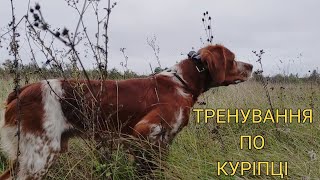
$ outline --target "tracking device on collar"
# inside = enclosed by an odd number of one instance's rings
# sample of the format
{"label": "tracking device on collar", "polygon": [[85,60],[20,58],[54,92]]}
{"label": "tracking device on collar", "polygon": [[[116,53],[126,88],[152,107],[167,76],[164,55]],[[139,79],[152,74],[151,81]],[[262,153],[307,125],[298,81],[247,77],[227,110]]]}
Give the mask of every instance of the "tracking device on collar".
{"label": "tracking device on collar", "polygon": [[188,58],[193,59],[191,60],[195,63],[196,67],[196,68],[200,73],[205,71],[206,69],[204,65],[201,61],[201,57],[199,53],[194,51],[190,51],[188,54]]}
{"label": "tracking device on collar", "polygon": [[188,58],[190,58],[196,60],[200,60],[201,59],[200,54],[194,51],[190,51],[188,54]]}

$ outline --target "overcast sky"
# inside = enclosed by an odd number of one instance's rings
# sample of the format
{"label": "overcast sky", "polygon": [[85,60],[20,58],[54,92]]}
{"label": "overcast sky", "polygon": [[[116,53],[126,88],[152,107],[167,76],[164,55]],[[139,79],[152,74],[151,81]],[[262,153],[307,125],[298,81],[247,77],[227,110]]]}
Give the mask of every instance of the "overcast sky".
{"label": "overcast sky", "polygon": [[[137,72],[145,74],[150,74],[149,62],[154,68],[157,64],[152,50],[147,43],[147,39],[156,36],[160,51],[160,59],[163,67],[169,67],[183,59],[192,48],[198,49],[203,46],[199,37],[205,38],[202,22],[203,12],[208,11],[212,19],[214,42],[224,45],[236,54],[238,60],[253,63],[255,70],[259,68],[252,50],[264,49],[265,53],[262,60],[266,74],[284,73],[298,73],[303,76],[310,70],[320,67],[320,60],[317,53],[320,49],[320,9],[320,0],[157,0],[117,0],[117,4],[111,13],[109,30],[110,40],[109,47],[110,57],[109,61],[111,67],[120,67],[119,62],[124,60],[119,48],[125,48],[128,56],[128,67]],[[75,11],[66,5],[65,0],[38,0],[31,1],[31,5],[39,2],[47,21],[53,27],[68,27],[72,33],[78,18]],[[0,0],[0,35],[5,32],[5,28],[11,19],[10,0]],[[90,35],[94,37],[96,25],[93,11],[89,9],[85,19]],[[17,20],[26,13],[28,0],[13,0],[16,6]],[[9,57],[5,48],[0,48],[0,62]],[[83,60],[87,66],[92,66],[94,61],[91,57]],[[100,10],[106,6],[106,0],[101,0]],[[30,58],[25,55],[23,61],[27,62]],[[21,46],[26,45],[21,37]],[[27,55],[29,50],[22,47]],[[4,47],[7,43],[1,42]]]}

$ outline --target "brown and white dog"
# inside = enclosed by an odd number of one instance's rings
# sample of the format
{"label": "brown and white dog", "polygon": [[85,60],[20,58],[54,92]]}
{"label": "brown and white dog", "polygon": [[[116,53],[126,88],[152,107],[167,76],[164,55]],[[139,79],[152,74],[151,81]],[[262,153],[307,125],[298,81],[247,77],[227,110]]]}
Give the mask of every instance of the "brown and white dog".
{"label": "brown and white dog", "polygon": [[[155,145],[167,146],[181,129],[188,124],[190,110],[195,103],[199,95],[212,87],[225,86],[246,81],[251,75],[253,65],[235,60],[235,55],[222,45],[210,45],[199,50],[198,54],[194,53],[171,68],[160,73],[149,77],[116,81],[99,81],[95,80],[89,81],[61,80],[55,79],[38,82],[22,87],[18,98],[12,92],[7,98],[3,124],[1,128],[1,146],[12,161],[16,161],[17,153],[17,124],[18,114],[20,114],[20,126],[21,132],[19,145],[21,154],[18,159],[18,179],[41,179],[59,153],[66,151],[70,134],[82,132],[86,128],[84,122],[90,120],[94,124],[100,124],[100,130],[113,128],[118,129],[124,134],[145,138]],[[82,99],[81,103],[93,107],[96,103],[100,110],[96,118],[88,118],[77,109],[81,109],[78,99]],[[10,171],[6,171],[0,179],[6,179],[11,177]],[[78,83],[82,84],[81,93],[75,90]],[[20,104],[20,113],[17,113],[17,102],[19,98]]]}

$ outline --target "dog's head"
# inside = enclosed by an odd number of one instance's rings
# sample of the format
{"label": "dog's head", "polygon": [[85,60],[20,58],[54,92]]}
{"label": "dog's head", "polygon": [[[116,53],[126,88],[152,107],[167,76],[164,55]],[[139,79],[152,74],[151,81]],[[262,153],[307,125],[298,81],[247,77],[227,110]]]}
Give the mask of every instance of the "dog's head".
{"label": "dog's head", "polygon": [[250,64],[235,60],[235,55],[228,49],[221,45],[210,45],[206,47],[199,50],[202,62],[207,68],[212,81],[210,82],[209,87],[226,86],[232,84],[236,84],[248,80],[251,76],[253,66]]}

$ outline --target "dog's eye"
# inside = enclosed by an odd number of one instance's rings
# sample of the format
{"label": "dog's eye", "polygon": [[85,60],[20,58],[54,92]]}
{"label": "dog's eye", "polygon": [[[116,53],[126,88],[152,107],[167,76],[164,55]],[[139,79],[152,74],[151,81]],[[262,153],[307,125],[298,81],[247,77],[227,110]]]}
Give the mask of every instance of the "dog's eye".
{"label": "dog's eye", "polygon": [[230,61],[229,63],[229,67],[232,68],[235,66],[235,61]]}

